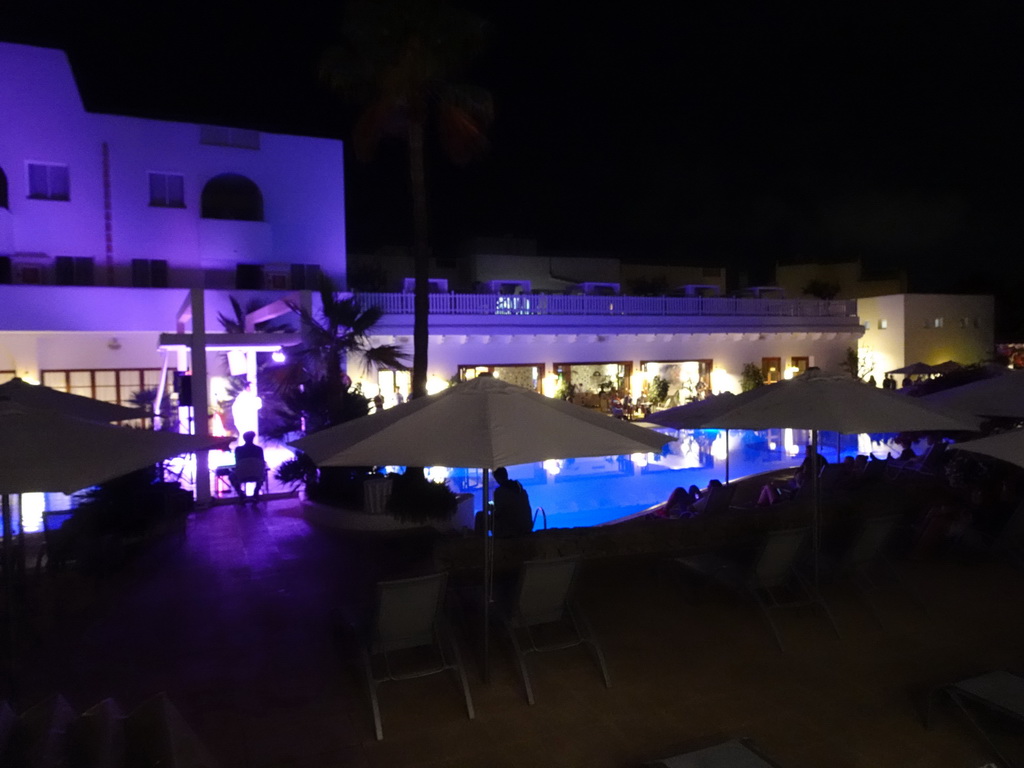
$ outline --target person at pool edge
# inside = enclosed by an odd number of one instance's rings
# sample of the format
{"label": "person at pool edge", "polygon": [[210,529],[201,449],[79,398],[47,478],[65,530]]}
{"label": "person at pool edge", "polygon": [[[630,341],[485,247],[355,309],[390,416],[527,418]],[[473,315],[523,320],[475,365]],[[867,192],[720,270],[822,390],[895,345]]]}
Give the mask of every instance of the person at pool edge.
{"label": "person at pool edge", "polygon": [[[528,494],[522,484],[509,478],[506,467],[498,467],[492,472],[497,485],[493,493],[493,532],[495,537],[509,537],[522,536],[532,532],[533,524],[532,510]],[[483,531],[484,519],[482,514],[477,517],[476,528],[479,533]]]}

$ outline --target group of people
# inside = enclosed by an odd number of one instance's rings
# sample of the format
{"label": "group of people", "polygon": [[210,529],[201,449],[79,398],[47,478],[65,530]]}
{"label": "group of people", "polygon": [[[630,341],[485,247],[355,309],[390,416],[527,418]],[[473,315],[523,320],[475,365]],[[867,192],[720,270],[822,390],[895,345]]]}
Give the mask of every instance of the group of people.
{"label": "group of people", "polygon": [[687,488],[679,487],[675,488],[665,503],[654,509],[653,514],[658,517],[688,517],[700,515],[705,511],[715,490],[724,487],[719,479],[712,479],[703,491],[695,485],[691,485]]}

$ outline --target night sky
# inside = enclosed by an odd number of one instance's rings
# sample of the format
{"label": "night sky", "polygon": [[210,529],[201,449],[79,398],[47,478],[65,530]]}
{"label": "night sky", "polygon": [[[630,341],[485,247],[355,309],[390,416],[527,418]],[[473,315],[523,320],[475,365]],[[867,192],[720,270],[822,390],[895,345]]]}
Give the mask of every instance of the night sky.
{"label": "night sky", "polygon": [[[790,3],[598,3],[478,0],[463,4],[491,23],[488,49],[464,80],[490,89],[497,109],[487,158],[460,169],[434,154],[429,159],[433,246],[453,252],[470,236],[535,237],[543,250],[615,253],[630,258],[722,265],[747,270],[754,279],[778,260],[862,258],[871,269],[907,266],[915,290],[996,291],[1008,301],[1021,283],[1024,197],[1019,145],[1023,136],[1021,18],[1013,2],[938,4],[833,0]],[[284,2],[276,13],[257,13],[257,4],[212,1],[190,8],[96,2],[0,9],[0,39],[68,49],[88,108],[95,111],[249,126],[257,129],[347,138],[353,112],[317,82],[319,54],[335,40],[343,3],[328,11],[308,0]],[[385,144],[371,165],[346,157],[349,248],[363,252],[411,240],[403,148]]]}

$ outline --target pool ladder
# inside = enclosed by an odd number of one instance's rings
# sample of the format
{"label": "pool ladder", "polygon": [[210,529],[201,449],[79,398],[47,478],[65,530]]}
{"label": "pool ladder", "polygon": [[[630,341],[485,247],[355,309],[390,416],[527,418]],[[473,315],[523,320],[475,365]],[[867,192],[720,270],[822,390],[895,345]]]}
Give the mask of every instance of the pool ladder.
{"label": "pool ladder", "polygon": [[538,516],[542,518],[543,526],[543,530],[547,530],[547,518],[546,513],[543,507],[536,507],[533,517],[533,530],[536,530],[536,525]]}

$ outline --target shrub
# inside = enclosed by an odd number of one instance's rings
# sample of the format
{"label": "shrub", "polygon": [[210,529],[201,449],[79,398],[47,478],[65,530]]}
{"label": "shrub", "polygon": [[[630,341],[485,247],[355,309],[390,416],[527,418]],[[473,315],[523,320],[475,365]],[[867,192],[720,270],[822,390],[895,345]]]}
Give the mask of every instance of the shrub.
{"label": "shrub", "polygon": [[425,523],[448,520],[455,514],[457,503],[456,494],[443,482],[431,482],[418,473],[407,473],[394,477],[387,511],[400,522]]}

